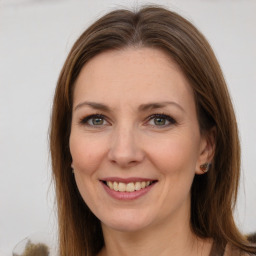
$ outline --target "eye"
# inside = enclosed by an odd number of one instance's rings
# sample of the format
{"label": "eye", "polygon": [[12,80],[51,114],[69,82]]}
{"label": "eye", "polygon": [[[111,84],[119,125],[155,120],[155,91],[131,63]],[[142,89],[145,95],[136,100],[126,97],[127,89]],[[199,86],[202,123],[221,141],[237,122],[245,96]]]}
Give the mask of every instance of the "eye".
{"label": "eye", "polygon": [[108,122],[106,120],[104,115],[98,114],[93,114],[95,115],[90,115],[80,120],[80,123],[83,124],[90,126],[104,126],[108,124]]}
{"label": "eye", "polygon": [[153,114],[155,115],[151,115],[148,120],[149,120],[148,123],[149,125],[153,126],[166,127],[172,124],[175,124],[176,122],[173,118],[168,115],[164,114]]}

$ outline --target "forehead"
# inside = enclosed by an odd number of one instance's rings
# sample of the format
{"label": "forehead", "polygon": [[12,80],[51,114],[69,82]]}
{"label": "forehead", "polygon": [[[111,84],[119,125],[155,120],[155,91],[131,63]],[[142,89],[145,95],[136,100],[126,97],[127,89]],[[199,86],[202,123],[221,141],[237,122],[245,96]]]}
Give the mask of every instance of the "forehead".
{"label": "forehead", "polygon": [[93,100],[105,103],[128,103],[139,104],[149,101],[165,101],[174,100],[178,103],[185,102],[189,103],[194,102],[193,93],[192,89],[179,67],[166,53],[159,49],[145,48],[128,48],[121,50],[113,50],[104,52],[91,59],[82,69],[75,84],[74,97],[74,103],[84,100]]}

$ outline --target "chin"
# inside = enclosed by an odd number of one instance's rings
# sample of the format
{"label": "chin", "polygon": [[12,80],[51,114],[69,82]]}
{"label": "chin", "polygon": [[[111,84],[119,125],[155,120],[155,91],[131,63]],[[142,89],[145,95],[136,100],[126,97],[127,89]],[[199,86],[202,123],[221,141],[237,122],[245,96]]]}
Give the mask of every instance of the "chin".
{"label": "chin", "polygon": [[106,226],[108,228],[121,232],[137,232],[143,230],[146,226],[147,225],[143,225],[129,222],[130,223],[125,223],[121,222],[123,223],[114,223],[109,225],[105,224],[103,225]]}
{"label": "chin", "polygon": [[133,215],[128,216],[124,214],[122,216],[121,214],[118,216],[114,216],[113,218],[109,219],[104,218],[104,222],[103,220],[102,223],[103,227],[109,228],[120,232],[133,232],[140,231],[148,227],[150,224],[151,223],[150,218],[147,218],[140,215],[132,216]]}

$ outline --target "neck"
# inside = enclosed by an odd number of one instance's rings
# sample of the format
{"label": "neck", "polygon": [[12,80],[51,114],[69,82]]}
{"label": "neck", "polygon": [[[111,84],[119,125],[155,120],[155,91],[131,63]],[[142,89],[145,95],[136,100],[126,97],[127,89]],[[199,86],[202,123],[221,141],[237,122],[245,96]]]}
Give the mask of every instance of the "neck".
{"label": "neck", "polygon": [[190,228],[189,219],[188,217],[186,222],[181,223],[177,221],[167,225],[168,221],[152,226],[145,228],[142,230],[131,232],[118,231],[102,225],[105,243],[105,246],[100,253],[99,256],[126,256],[130,255],[137,256],[167,256],[171,255],[175,256],[188,255],[192,256],[197,255],[208,256],[210,252],[212,241],[210,240],[203,240],[194,235]]}

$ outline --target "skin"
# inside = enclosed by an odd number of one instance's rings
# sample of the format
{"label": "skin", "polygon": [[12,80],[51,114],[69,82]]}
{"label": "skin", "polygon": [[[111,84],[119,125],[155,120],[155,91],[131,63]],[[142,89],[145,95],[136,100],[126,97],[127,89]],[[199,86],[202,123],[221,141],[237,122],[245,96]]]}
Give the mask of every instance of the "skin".
{"label": "skin", "polygon": [[[76,183],[85,202],[101,222],[106,246],[101,250],[100,255],[208,255],[213,241],[198,239],[190,230],[190,190],[194,175],[202,174],[200,165],[211,161],[214,153],[214,144],[211,134],[200,133],[195,104],[192,88],[179,68],[162,50],[146,48],[128,48],[123,50],[108,51],[100,54],[89,61],[82,69],[75,84],[73,103],[73,112],[70,139],[70,149],[72,157]],[[123,178],[136,177],[152,179],[157,181],[148,193],[134,200],[118,200],[111,197],[105,190],[101,180],[107,177],[119,177]],[[85,120],[85,118],[96,114],[104,115],[104,118],[97,118]],[[170,121],[163,117],[157,119],[154,114],[164,114],[171,117]],[[92,103],[103,104],[105,108],[100,107]]]}

